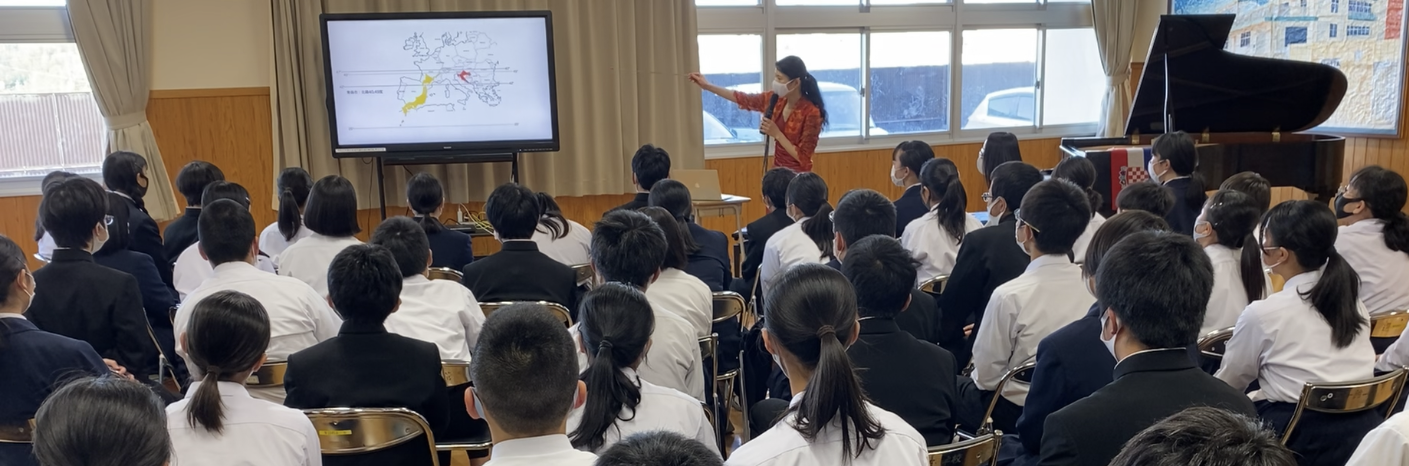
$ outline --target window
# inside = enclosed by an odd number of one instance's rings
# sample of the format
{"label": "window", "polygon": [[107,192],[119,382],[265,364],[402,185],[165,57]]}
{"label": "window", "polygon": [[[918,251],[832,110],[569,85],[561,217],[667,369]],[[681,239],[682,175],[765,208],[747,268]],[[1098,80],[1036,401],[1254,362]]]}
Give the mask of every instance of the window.
{"label": "window", "polygon": [[1239,47],[1248,47],[1251,43],[1251,32],[1242,32],[1239,37]]}
{"label": "window", "polygon": [[1355,26],[1351,25],[1346,27],[1346,35],[1352,37],[1367,37],[1371,35],[1369,26]]}
{"label": "window", "polygon": [[1284,45],[1303,44],[1307,42],[1307,27],[1287,27],[1284,34]]}
{"label": "window", "polygon": [[[741,85],[751,85],[757,88],[762,72],[762,36],[756,34],[698,35],[700,71],[711,83],[728,88],[736,88]],[[758,132],[759,116],[739,109],[737,105],[711,93],[702,91],[704,114],[705,143],[710,145],[763,141],[763,136]]]}
{"label": "window", "polygon": [[1329,0],[1330,2],[1329,8],[1331,13],[1339,13],[1340,0]]}
{"label": "window", "polygon": [[1329,38],[1333,38],[1337,37],[1338,29],[1338,25],[1336,24],[1329,24]]}
{"label": "window", "polygon": [[[797,56],[807,64],[808,70],[816,79],[827,112],[828,123],[823,129],[821,138],[844,137],[858,137],[862,135],[861,126],[863,119],[861,89],[865,88],[862,82],[862,35],[858,32],[827,32],[823,33],[778,34],[776,57]],[[742,86],[738,89],[750,93],[762,92],[762,88],[755,84]]]}
{"label": "window", "polygon": [[1373,8],[1370,2],[1365,0],[1349,0],[1347,9],[1349,14],[1353,16],[1358,14],[1363,15],[1373,15]]}
{"label": "window", "polygon": [[871,85],[870,112],[873,123],[872,135],[882,130],[892,134],[944,131],[948,129],[949,78],[951,47],[951,33],[944,31],[876,33],[871,35],[871,58],[870,79]]}
{"label": "window", "polygon": [[963,31],[961,94],[967,100],[961,103],[960,114],[964,116],[963,128],[970,129],[1033,126],[1036,120],[1035,115],[1037,29],[984,29]]}

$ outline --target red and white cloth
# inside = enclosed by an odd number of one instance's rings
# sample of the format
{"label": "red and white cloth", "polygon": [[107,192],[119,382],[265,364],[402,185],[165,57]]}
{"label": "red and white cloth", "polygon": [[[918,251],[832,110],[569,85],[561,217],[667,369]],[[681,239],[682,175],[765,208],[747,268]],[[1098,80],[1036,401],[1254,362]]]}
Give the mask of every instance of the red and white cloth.
{"label": "red and white cloth", "polygon": [[1117,209],[1116,200],[1123,188],[1133,184],[1148,181],[1150,176],[1146,169],[1147,164],[1152,156],[1151,148],[1117,148],[1110,150],[1111,188],[1111,195],[1109,200],[1112,211]]}

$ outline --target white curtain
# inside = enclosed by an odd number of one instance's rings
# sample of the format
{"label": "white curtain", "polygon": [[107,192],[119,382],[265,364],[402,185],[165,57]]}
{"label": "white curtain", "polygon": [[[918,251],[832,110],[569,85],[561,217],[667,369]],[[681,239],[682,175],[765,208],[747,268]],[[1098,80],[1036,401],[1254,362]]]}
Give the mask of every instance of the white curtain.
{"label": "white curtain", "polygon": [[1114,137],[1123,135],[1125,131],[1125,115],[1131,104],[1130,76],[1131,48],[1134,40],[1138,1],[1130,0],[1092,0],[1093,21],[1095,33],[1104,71],[1108,81],[1103,103],[1103,112],[1101,120],[1101,134],[1105,137]]}

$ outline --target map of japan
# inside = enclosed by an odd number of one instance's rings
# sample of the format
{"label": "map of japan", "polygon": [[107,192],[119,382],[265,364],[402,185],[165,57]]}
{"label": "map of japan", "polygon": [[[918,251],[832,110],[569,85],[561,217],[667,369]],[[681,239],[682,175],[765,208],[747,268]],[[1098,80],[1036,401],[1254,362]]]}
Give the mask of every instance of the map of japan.
{"label": "map of japan", "polygon": [[416,33],[405,39],[402,49],[408,52],[416,70],[416,76],[401,76],[397,88],[397,97],[403,104],[400,110],[403,116],[409,116],[414,112],[451,112],[467,110],[472,97],[491,107],[498,107],[503,100],[498,91],[499,86],[514,84],[498,81],[497,76],[501,73],[513,73],[510,69],[500,67],[493,50],[497,43],[486,33],[471,31],[467,32],[447,32],[429,39],[422,33]]}

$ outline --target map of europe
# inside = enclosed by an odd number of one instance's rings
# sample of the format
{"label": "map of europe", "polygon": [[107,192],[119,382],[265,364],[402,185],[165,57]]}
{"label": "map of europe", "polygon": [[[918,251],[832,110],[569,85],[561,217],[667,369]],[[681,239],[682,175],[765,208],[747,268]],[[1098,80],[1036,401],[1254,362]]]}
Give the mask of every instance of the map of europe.
{"label": "map of europe", "polygon": [[468,32],[448,32],[428,40],[424,34],[417,33],[406,39],[402,49],[411,53],[417,76],[401,76],[396,97],[405,104],[400,109],[404,116],[413,112],[465,111],[472,96],[493,108],[503,102],[496,88],[508,83],[497,81],[495,73],[502,72],[492,50],[496,44],[488,34],[472,31]]}

